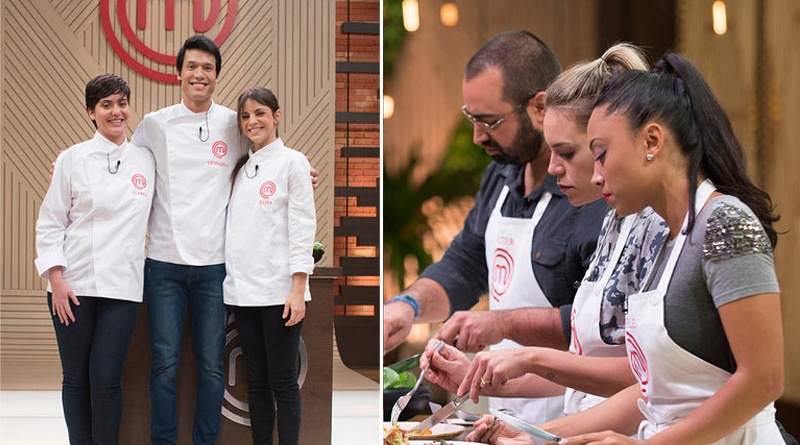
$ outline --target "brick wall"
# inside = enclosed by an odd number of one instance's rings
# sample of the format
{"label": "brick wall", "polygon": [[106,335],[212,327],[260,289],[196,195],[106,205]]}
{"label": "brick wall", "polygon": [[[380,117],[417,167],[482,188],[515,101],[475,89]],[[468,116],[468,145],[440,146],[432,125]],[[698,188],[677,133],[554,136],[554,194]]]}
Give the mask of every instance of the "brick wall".
{"label": "brick wall", "polygon": [[[358,235],[364,230],[346,228],[347,221],[359,220],[358,224],[368,224],[372,234],[378,233],[379,217],[378,197],[380,180],[380,124],[378,118],[380,111],[380,75],[377,69],[380,63],[380,37],[378,33],[380,20],[380,0],[350,0],[336,2],[336,103],[337,121],[335,129],[336,160],[334,184],[337,190],[334,205],[334,264],[343,268],[344,277],[337,279],[335,307],[337,342],[343,361],[349,366],[358,368],[377,366],[380,358],[379,339],[380,278],[379,243],[375,237],[367,238]],[[358,194],[367,193],[371,199],[365,203],[357,196],[348,194],[345,190]],[[358,268],[348,266],[350,260],[360,261]],[[365,272],[364,261],[368,262],[369,273]],[[345,24],[353,26],[345,30]]]}

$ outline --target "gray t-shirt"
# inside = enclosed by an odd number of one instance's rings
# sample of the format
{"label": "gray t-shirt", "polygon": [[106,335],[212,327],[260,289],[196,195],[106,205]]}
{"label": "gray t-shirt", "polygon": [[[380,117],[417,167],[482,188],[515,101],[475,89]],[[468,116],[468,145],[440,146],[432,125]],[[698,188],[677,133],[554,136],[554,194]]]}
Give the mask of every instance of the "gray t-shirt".
{"label": "gray t-shirt", "polygon": [[[711,200],[697,216],[694,227],[686,241],[675,268],[665,299],[665,324],[669,335],[679,346],[706,361],[730,372],[736,371],[736,365],[721,322],[717,308],[727,303],[750,296],[766,293],[779,293],[779,288],[774,268],[771,245],[765,231],[751,210],[737,198],[730,196],[720,196]],[[662,250],[653,279],[646,287],[649,291],[655,288],[663,272],[664,264],[673,248],[671,240]]]}

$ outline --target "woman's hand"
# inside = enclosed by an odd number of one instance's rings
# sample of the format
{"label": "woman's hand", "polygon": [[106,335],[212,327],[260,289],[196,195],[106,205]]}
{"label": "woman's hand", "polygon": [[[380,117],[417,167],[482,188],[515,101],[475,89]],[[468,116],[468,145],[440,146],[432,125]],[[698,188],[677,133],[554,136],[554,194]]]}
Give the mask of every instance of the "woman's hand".
{"label": "woman's hand", "polygon": [[532,354],[533,348],[515,348],[480,352],[475,356],[458,389],[459,394],[469,392],[472,399],[476,400],[481,391],[485,389],[496,391],[510,380],[528,374],[528,363],[533,360]]}
{"label": "woman's hand", "polygon": [[464,440],[474,442],[488,443],[495,445],[533,445],[534,443],[528,434],[517,429],[500,421],[493,415],[483,415],[474,425],[474,430],[469,433]]}
{"label": "woman's hand", "polygon": [[51,286],[52,302],[52,315],[57,316],[62,324],[69,326],[70,322],[75,322],[75,318],[70,305],[70,301],[76,306],[81,306],[79,301],[69,285],[63,278],[63,267],[57,266],[49,270],[48,278]]}
{"label": "woman's hand", "polygon": [[304,298],[302,293],[299,294],[293,290],[292,292],[285,302],[282,318],[284,319],[288,319],[284,326],[290,327],[295,325],[304,319],[306,310]]}
{"label": "woman's hand", "polygon": [[437,354],[434,350],[434,346],[439,341],[436,339],[430,339],[425,350],[420,358],[420,369],[430,364],[430,369],[425,375],[425,379],[440,386],[450,392],[455,393],[460,384],[469,365],[469,359],[459,350],[449,345],[445,344]]}
{"label": "woman's hand", "polygon": [[304,319],[306,311],[305,296],[305,286],[307,274],[303,273],[293,273],[293,284],[291,292],[284,305],[284,310],[282,316],[283,319],[288,319],[284,326],[289,327],[296,325]]}

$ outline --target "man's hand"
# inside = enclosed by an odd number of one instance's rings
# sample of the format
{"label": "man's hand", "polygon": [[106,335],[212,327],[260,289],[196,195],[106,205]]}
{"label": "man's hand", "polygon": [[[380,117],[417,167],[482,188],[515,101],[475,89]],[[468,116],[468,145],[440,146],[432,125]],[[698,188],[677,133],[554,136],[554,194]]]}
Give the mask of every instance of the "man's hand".
{"label": "man's hand", "polygon": [[469,359],[460,351],[446,343],[438,353],[434,352],[434,347],[439,340],[434,339],[430,339],[424,352],[420,358],[420,368],[422,369],[430,364],[430,368],[425,375],[425,379],[440,386],[451,393],[455,393],[463,379],[464,375],[470,364]]}
{"label": "man's hand", "polygon": [[[312,166],[310,167],[310,171],[312,186],[313,190],[316,190],[319,184],[318,185],[319,177],[319,171],[317,170]],[[309,164],[311,163],[311,159],[308,155],[306,156],[309,162]],[[51,175],[52,177],[52,172]]]}
{"label": "man's hand", "polygon": [[504,337],[503,328],[502,311],[481,310],[483,311],[459,311],[453,314],[438,331],[437,338],[444,340],[447,344],[453,344],[460,350],[468,352],[478,352],[490,345],[498,344]]}
{"label": "man's hand", "polygon": [[383,311],[384,339],[383,337],[384,355],[394,349],[406,340],[411,330],[414,320],[414,310],[410,305],[403,302],[395,301],[384,305]]}
{"label": "man's hand", "polygon": [[[55,167],[55,161],[54,159],[51,163],[51,164],[49,172],[49,183],[53,182],[52,181],[53,176]],[[63,150],[59,150],[58,154],[60,154],[65,150],[61,149]]]}

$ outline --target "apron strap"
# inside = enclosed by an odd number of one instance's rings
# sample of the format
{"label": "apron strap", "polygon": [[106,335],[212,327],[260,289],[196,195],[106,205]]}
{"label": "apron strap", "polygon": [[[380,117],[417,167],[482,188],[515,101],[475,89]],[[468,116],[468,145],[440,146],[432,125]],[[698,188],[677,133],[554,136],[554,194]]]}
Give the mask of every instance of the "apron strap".
{"label": "apron strap", "polygon": [[602,283],[604,287],[609,280],[615,269],[625,247],[630,233],[635,222],[639,215],[638,213],[625,217],[621,227],[619,236],[616,242],[612,253],[607,263],[603,274],[598,283]]}
{"label": "apron strap", "polygon": [[[686,231],[688,223],[688,211],[681,229],[675,239],[675,243],[672,251],[665,266],[658,285],[658,290],[666,292],[676,264],[682,250],[685,240],[687,237]],[[710,180],[706,179],[699,186],[696,193],[695,210],[695,214],[698,214],[703,207],[710,196],[716,189],[713,185]],[[656,269],[654,267],[651,272]]]}

